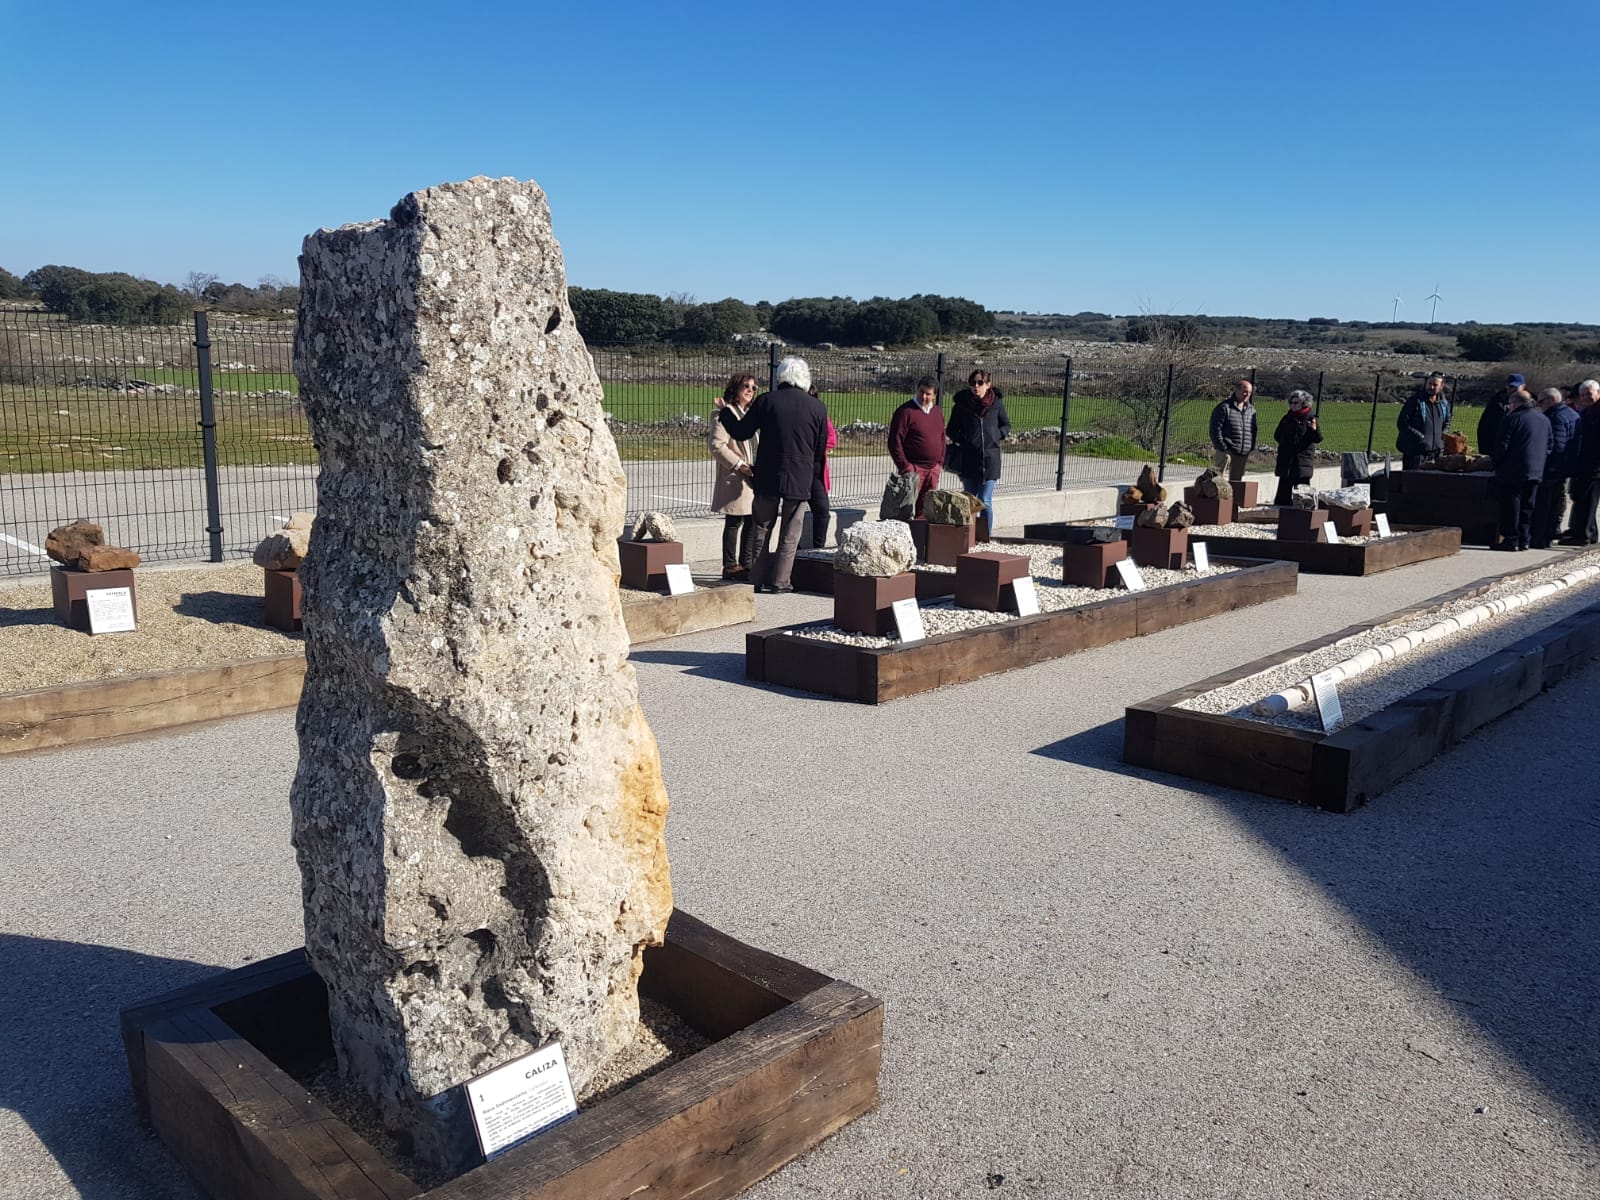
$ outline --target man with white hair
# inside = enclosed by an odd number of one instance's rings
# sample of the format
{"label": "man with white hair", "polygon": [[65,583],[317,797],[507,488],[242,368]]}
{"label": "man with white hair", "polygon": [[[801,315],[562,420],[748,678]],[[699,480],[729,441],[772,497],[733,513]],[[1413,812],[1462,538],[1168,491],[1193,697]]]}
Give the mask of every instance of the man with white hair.
{"label": "man with white hair", "polygon": [[[734,440],[744,441],[759,433],[760,439],[751,485],[754,493],[752,517],[756,551],[749,575],[757,593],[792,592],[791,574],[814,484],[820,478],[826,454],[828,418],[822,402],[808,393],[812,381],[808,363],[790,355],[777,364],[774,389],[757,397],[741,419],[732,408],[721,408],[718,418]],[[775,522],[780,530],[776,554],[770,553],[770,535]]]}
{"label": "man with white hair", "polygon": [[1531,546],[1537,549],[1548,549],[1559,534],[1567,500],[1567,482],[1576,474],[1579,445],[1579,415],[1566,401],[1560,387],[1547,387],[1539,393],[1538,406],[1551,424],[1551,443],[1534,508]]}
{"label": "man with white hair", "polygon": [[1571,483],[1572,505],[1567,531],[1560,541],[1569,545],[1593,545],[1600,541],[1600,529],[1597,525],[1597,510],[1600,506],[1600,381],[1589,379],[1578,385],[1572,405],[1579,415],[1578,443]]}
{"label": "man with white hair", "polygon": [[1552,442],[1551,421],[1535,406],[1532,395],[1520,387],[1509,393],[1507,410],[1499,422],[1494,460],[1500,502],[1498,550],[1511,551],[1527,550],[1531,545],[1534,508]]}

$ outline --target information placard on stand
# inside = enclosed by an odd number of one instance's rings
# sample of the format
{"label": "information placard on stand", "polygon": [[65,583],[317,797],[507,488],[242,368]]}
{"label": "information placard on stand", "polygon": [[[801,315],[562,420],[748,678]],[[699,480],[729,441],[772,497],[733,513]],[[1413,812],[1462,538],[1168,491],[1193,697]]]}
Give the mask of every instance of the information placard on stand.
{"label": "information placard on stand", "polygon": [[1381,538],[1391,536],[1391,528],[1386,514],[1379,513],[1374,515],[1374,522],[1377,536]]}
{"label": "information placard on stand", "polygon": [[1129,559],[1118,560],[1114,565],[1125,588],[1130,591],[1145,590],[1146,584],[1136,564]]}
{"label": "information placard on stand", "polygon": [[135,631],[137,627],[131,589],[127,587],[88,589],[84,594],[87,609],[90,633],[95,634]]}
{"label": "information placard on stand", "polygon": [[464,1085],[480,1149],[488,1160],[537,1133],[573,1115],[578,1109],[560,1042],[555,1042],[485,1073]]}
{"label": "information placard on stand", "polygon": [[1335,544],[1339,543],[1340,539],[1334,528],[1331,520],[1326,522],[1320,527],[1324,541],[1331,544]]}
{"label": "information placard on stand", "polygon": [[926,635],[919,608],[914,597],[892,602],[891,608],[900,642],[922,641]]}
{"label": "information placard on stand", "polygon": [[1040,611],[1037,592],[1034,579],[1029,575],[1016,580],[1011,584],[1016,598],[1018,615],[1023,616],[1037,615]]}
{"label": "information placard on stand", "polygon": [[1205,542],[1190,542],[1190,548],[1194,565],[1198,573],[1205,573],[1210,568],[1208,547]]}
{"label": "information placard on stand", "polygon": [[1119,530],[1132,530],[1135,526],[1135,515],[1127,515],[1115,517],[1114,526]]}
{"label": "information placard on stand", "polygon": [[1342,706],[1337,690],[1334,672],[1330,670],[1312,676],[1311,683],[1321,725],[1324,732],[1333,732],[1342,720]]}
{"label": "information placard on stand", "polygon": [[667,564],[664,569],[668,586],[668,594],[674,596],[694,592],[695,586],[689,565],[681,563]]}

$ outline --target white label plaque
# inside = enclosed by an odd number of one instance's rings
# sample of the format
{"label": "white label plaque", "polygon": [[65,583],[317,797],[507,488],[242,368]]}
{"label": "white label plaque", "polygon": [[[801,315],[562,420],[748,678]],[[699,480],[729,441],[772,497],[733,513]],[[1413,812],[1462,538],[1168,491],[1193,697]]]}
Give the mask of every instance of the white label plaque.
{"label": "white label plaque", "polygon": [[695,588],[689,564],[677,563],[665,565],[665,571],[668,587],[668,594],[675,596],[693,592]]}
{"label": "white label plaque", "polygon": [[1016,600],[1018,615],[1023,616],[1037,615],[1040,611],[1035,583],[1031,576],[1026,576],[1012,582],[1012,586]]}
{"label": "white label plaque", "polygon": [[1209,570],[1209,552],[1205,542],[1191,542],[1190,546],[1193,562],[1197,572],[1203,573]]}
{"label": "white label plaque", "polygon": [[922,640],[926,637],[925,630],[917,603],[913,597],[892,602],[891,606],[892,614],[896,623],[899,638],[901,642],[908,642]]}
{"label": "white label plaque", "polygon": [[1342,707],[1338,694],[1333,670],[1329,670],[1312,676],[1311,682],[1320,722],[1324,732],[1331,732],[1342,720]]}
{"label": "white label plaque", "polygon": [[85,593],[89,624],[91,634],[135,631],[137,627],[133,604],[132,589],[128,587],[89,589]]}
{"label": "white label plaque", "polygon": [[1136,519],[1135,515],[1117,516],[1114,522],[1114,527],[1120,530],[1132,530]]}
{"label": "white label plaque", "polygon": [[1330,519],[1321,526],[1321,531],[1325,542],[1332,543],[1338,543],[1340,539],[1336,533]]}
{"label": "white label plaque", "polygon": [[553,1043],[483,1074],[465,1085],[474,1126],[482,1153],[489,1159],[578,1111],[560,1043]]}
{"label": "white label plaque", "polygon": [[1145,590],[1146,584],[1136,564],[1128,559],[1122,559],[1114,563],[1123,585],[1129,591]]}
{"label": "white label plaque", "polygon": [[1391,536],[1391,530],[1388,520],[1387,515],[1379,513],[1374,515],[1374,520],[1377,536],[1381,538]]}

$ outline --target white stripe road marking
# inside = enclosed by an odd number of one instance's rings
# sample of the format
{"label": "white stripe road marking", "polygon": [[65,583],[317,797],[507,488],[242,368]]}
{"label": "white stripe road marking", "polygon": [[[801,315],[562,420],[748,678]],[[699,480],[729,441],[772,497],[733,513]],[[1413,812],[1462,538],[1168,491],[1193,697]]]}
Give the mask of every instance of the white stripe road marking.
{"label": "white stripe road marking", "polygon": [[45,550],[31,543],[0,533],[0,539],[9,544],[42,557],[47,556]]}
{"label": "white stripe road marking", "polygon": [[656,493],[651,494],[653,498],[662,498],[681,503],[698,505],[710,503],[702,499],[691,499]]}

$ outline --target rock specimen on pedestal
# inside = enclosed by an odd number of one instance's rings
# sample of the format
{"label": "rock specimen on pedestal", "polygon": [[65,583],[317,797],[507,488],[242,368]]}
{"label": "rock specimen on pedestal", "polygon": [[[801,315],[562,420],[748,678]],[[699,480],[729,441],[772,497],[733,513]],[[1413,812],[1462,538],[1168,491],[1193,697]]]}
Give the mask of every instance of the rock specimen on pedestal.
{"label": "rock specimen on pedestal", "polygon": [[1468,440],[1464,434],[1452,431],[1443,433],[1442,440],[1442,452],[1447,455],[1465,455],[1468,451]]}
{"label": "rock specimen on pedestal", "polygon": [[667,804],[655,741],[640,709],[616,583],[626,487],[593,366],[574,323],[544,194],[534,183],[480,178],[407,195],[386,219],[312,234],[303,245],[295,364],[321,465],[316,534],[302,568],[307,668],[298,718],[300,761],[292,792],[293,838],[302,872],[308,957],[328,986],[333,1039],[342,1073],[376,1100],[382,1120],[433,1167],[459,1167],[476,1157],[461,1082],[559,1037],[577,1090],[636,1035],[642,948],[660,942],[672,904],[663,836]]}
{"label": "rock specimen on pedestal", "polygon": [[1135,527],[1152,528],[1165,528],[1167,523],[1168,509],[1164,504],[1157,503],[1152,507],[1140,511],[1135,517]]}
{"label": "rock specimen on pedestal", "polygon": [[282,530],[268,536],[259,544],[253,555],[254,564],[267,570],[284,570],[297,568],[308,552],[313,517],[306,513],[294,513]]}
{"label": "rock specimen on pedestal", "polygon": [[972,524],[976,516],[985,507],[981,499],[967,493],[942,490],[929,491],[924,503],[924,516],[929,523],[958,526]]}
{"label": "rock specimen on pedestal", "polygon": [[1365,484],[1354,484],[1340,489],[1316,492],[1316,507],[1335,508],[1356,511],[1371,507],[1370,487]]}
{"label": "rock specimen on pedestal", "polygon": [[1193,525],[1195,521],[1195,515],[1192,509],[1185,502],[1179,501],[1172,504],[1167,511],[1166,528],[1178,529],[1187,528]]}
{"label": "rock specimen on pedestal", "polygon": [[834,561],[835,571],[850,575],[882,577],[894,576],[910,569],[916,563],[916,550],[909,525],[899,521],[857,522],[840,532]]}
{"label": "rock specimen on pedestal", "polygon": [[45,545],[46,554],[52,559],[71,569],[95,572],[135,568],[141,563],[140,555],[129,549],[106,544],[102,526],[81,518],[69,524],[56,527],[48,534]]}
{"label": "rock specimen on pedestal", "polygon": [[647,540],[669,542],[678,540],[674,524],[666,514],[652,511],[643,513],[636,522],[630,535],[631,541],[643,541]]}
{"label": "rock specimen on pedestal", "polygon": [[1167,491],[1157,478],[1157,472],[1153,466],[1146,465],[1141,472],[1135,485],[1125,493],[1124,500],[1147,503],[1160,503],[1166,501]]}
{"label": "rock specimen on pedestal", "polygon": [[1202,498],[1215,499],[1232,499],[1232,484],[1214,468],[1207,468],[1195,482],[1196,494]]}

